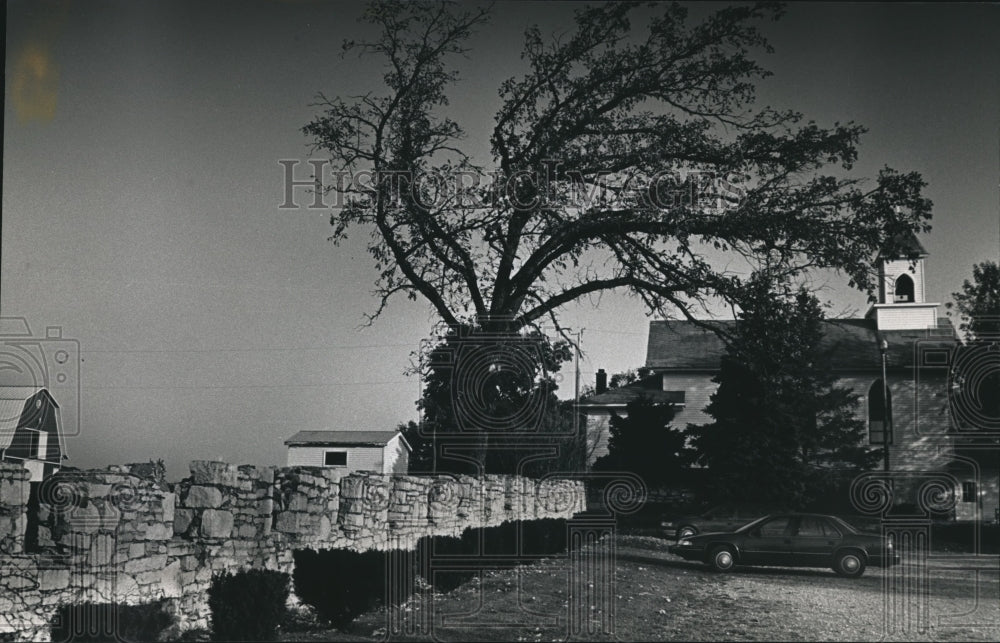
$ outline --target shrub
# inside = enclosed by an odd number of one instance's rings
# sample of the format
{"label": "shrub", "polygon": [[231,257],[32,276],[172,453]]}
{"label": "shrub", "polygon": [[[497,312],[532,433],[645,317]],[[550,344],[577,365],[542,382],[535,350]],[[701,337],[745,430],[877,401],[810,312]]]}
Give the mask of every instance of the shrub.
{"label": "shrub", "polygon": [[80,643],[130,641],[157,641],[166,630],[175,625],[175,618],[166,611],[165,600],[152,603],[137,605],[126,605],[107,603],[84,603],[60,606],[53,620],[51,631],[52,641],[71,641]]}
{"label": "shrub", "polygon": [[295,564],[293,579],[296,594],[302,601],[315,609],[318,617],[339,628],[346,626],[358,615],[382,603],[386,593],[386,552],[372,551],[361,553],[344,550],[298,550],[294,552]]}
{"label": "shrub", "polygon": [[289,579],[287,574],[277,571],[254,569],[232,573],[225,572],[214,577],[208,592],[208,601],[211,612],[211,626],[214,641],[273,641],[285,613],[285,607],[289,594]]}
{"label": "shrub", "polygon": [[[400,575],[415,582],[409,587],[392,588],[394,596],[405,597],[417,591],[415,578],[422,576],[438,592],[447,592],[470,580],[478,574],[476,557],[509,557],[512,562],[527,562],[566,551],[566,522],[563,518],[530,521],[505,523],[495,527],[467,529],[459,536],[423,537],[417,542],[411,573]],[[305,603],[313,607],[320,618],[339,628],[345,627],[359,615],[385,603],[387,595],[386,561],[387,553],[374,551],[360,553],[344,550],[298,550],[294,552],[295,566],[293,578],[296,595]],[[448,557],[457,559],[458,564],[449,569],[437,569],[434,573],[418,568],[420,561],[432,561]]]}

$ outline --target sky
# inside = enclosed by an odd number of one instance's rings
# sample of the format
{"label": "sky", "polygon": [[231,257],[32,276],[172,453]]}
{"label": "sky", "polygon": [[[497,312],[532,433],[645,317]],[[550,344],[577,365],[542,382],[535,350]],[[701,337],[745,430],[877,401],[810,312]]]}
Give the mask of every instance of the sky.
{"label": "sky", "polygon": [[[285,464],[283,440],[300,430],[386,430],[415,417],[419,380],[404,373],[436,322],[427,304],[399,299],[370,327],[364,315],[374,311],[373,267],[360,234],[338,247],[330,242],[329,213],[278,208],[284,199],[282,160],[307,160],[315,157],[300,129],[317,114],[316,94],[347,95],[380,89],[376,63],[339,56],[342,40],[371,34],[357,19],[363,6],[355,2],[263,1],[174,2],[9,0],[7,10],[0,299],[0,317],[25,319],[41,353],[65,346],[79,350],[79,371],[52,392],[63,402],[69,464],[86,468],[163,458],[173,479],[185,475],[189,459],[220,459],[238,463]],[[867,126],[854,174],[871,177],[883,166],[922,172],[934,206],[933,231],[925,236],[927,298],[944,304],[971,274],[972,264],[1000,255],[1000,89],[999,6],[983,4],[792,3],[783,19],[763,26],[776,53],[759,57],[773,75],[759,85],[760,103],[797,109],[824,126],[852,120]],[[544,31],[565,30],[577,3],[502,2],[459,67],[463,80],[450,92],[453,114],[465,128],[474,151],[484,153],[501,81],[523,69],[519,56],[524,28],[537,23]],[[565,308],[561,319],[571,329],[583,329],[581,381],[590,384],[598,367],[612,373],[643,365],[649,316],[638,301],[615,293]],[[867,300],[835,275],[817,274],[814,280],[837,314],[864,315]],[[562,398],[573,395],[572,364],[563,369]],[[0,353],[14,337],[8,318],[0,332]],[[46,336],[49,327],[61,329],[62,339]]]}

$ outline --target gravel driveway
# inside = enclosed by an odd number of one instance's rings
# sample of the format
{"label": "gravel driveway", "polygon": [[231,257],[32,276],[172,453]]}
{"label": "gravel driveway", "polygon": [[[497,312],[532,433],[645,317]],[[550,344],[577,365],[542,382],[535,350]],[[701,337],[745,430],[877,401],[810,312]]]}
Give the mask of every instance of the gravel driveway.
{"label": "gravel driveway", "polygon": [[[664,540],[626,537],[619,539],[618,558],[618,622],[636,621],[656,627],[655,639],[826,640],[1000,640],[1000,588],[997,558],[973,560],[957,558],[931,561],[923,583],[917,582],[917,575],[898,566],[887,576],[883,570],[871,567],[861,579],[841,579],[830,570],[783,568],[738,568],[730,574],[719,574],[666,553]],[[630,598],[643,592],[658,593],[672,601],[652,614],[630,608]]]}
{"label": "gravel driveway", "polygon": [[[590,607],[572,617],[578,626],[571,636],[567,627],[570,600],[569,563],[566,558],[553,558],[511,569],[484,572],[483,576],[445,594],[434,594],[432,601],[412,599],[398,612],[404,619],[431,624],[430,630],[403,636],[388,629],[385,612],[379,609],[359,617],[348,633],[319,629],[286,633],[285,640],[383,641],[388,640],[487,641],[635,640],[644,641],[693,640],[883,640],[1000,641],[1000,589],[997,557],[970,560],[954,557],[932,563],[923,586],[896,566],[891,576],[871,567],[860,579],[844,579],[825,569],[765,568],[737,569],[727,574],[716,573],[697,563],[685,561],[666,552],[667,540],[620,535],[616,541],[613,595],[608,578],[585,579],[575,585],[588,595]],[[887,591],[891,581],[901,581],[897,591]]]}

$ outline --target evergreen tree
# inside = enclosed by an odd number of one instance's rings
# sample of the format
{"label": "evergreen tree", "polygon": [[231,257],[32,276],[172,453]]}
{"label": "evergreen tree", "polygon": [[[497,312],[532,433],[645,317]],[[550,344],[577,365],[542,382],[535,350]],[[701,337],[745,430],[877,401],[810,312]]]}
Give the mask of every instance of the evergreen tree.
{"label": "evergreen tree", "polygon": [[675,413],[673,406],[653,403],[647,398],[641,397],[626,404],[626,415],[613,414],[609,422],[608,454],[598,459],[594,465],[594,470],[611,471],[630,471],[640,476],[649,486],[678,480],[691,461],[689,451],[685,445],[686,439],[683,433],[670,425]]}
{"label": "evergreen tree", "polygon": [[859,395],[838,385],[821,344],[824,316],[818,300],[803,289],[793,293],[785,284],[773,285],[766,277],[758,276],[752,280],[715,380],[719,385],[706,410],[715,422],[703,425],[689,425],[688,432],[700,463],[708,466],[716,492],[726,498],[783,502],[797,507],[817,499],[835,485],[839,477],[872,468],[879,454],[865,445],[865,425],[854,415]]}

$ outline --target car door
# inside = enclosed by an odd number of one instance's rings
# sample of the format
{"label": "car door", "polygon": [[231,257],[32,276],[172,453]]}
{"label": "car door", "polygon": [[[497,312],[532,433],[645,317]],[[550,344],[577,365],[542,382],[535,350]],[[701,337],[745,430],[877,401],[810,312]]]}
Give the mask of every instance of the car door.
{"label": "car door", "polygon": [[792,537],[792,554],[793,564],[802,566],[827,567],[832,564],[832,555],[843,536],[832,522],[822,516],[804,516],[799,519]]}
{"label": "car door", "polygon": [[767,520],[756,526],[748,532],[744,540],[741,561],[746,564],[753,565],[780,565],[789,564],[788,559],[791,554],[791,538],[792,518],[788,516],[778,516]]}

